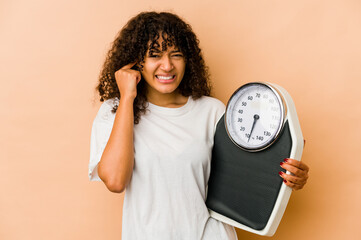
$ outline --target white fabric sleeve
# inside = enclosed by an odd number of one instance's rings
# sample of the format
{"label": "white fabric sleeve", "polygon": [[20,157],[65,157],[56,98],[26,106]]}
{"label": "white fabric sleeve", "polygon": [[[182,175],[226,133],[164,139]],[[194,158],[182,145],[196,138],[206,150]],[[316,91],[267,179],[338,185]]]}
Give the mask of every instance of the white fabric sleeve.
{"label": "white fabric sleeve", "polygon": [[215,135],[217,125],[219,121],[224,114],[226,109],[225,105],[224,105],[220,100],[216,110],[216,120],[214,125],[214,129],[213,136]]}
{"label": "white fabric sleeve", "polygon": [[114,106],[115,100],[111,99],[105,101],[101,106],[93,122],[91,133],[90,150],[90,155],[88,176],[91,181],[101,181],[98,175],[98,171],[97,167],[109,138],[114,122],[115,114],[111,112]]}

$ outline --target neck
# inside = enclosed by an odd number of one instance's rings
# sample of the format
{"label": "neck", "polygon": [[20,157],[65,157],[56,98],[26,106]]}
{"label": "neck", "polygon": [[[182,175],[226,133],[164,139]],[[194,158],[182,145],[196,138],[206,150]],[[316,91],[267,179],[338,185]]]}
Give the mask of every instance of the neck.
{"label": "neck", "polygon": [[148,91],[147,96],[147,100],[151,103],[158,106],[164,107],[175,108],[180,107],[186,104],[189,98],[182,95],[177,91],[175,91],[171,93],[157,93],[150,91]]}

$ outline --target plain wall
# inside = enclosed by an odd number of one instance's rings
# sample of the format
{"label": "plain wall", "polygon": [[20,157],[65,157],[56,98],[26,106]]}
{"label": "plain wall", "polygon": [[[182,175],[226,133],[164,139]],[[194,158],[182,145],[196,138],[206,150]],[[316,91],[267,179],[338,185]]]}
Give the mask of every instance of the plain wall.
{"label": "plain wall", "polygon": [[141,1],[88,1],[5,0],[0,2],[0,78],[1,82],[0,111],[0,240],[40,239],[65,240],[120,239],[123,194],[110,193],[101,182],[89,182],[87,175],[91,124],[100,105],[94,90],[105,55],[116,34],[131,16],[145,10],[168,10],[178,14],[191,24],[198,37],[212,76],[214,95],[225,103],[236,88],[245,83],[253,81],[263,81],[277,83],[289,91],[296,105],[304,136],[307,141],[303,159],[311,168],[309,182],[303,190],[294,192],[276,234],[272,238],[262,237],[237,229],[239,239],[275,239],[280,240],[329,239],[361,239],[360,216],[361,181],[360,176],[361,162],[357,153],[360,147],[361,122],[361,73],[360,69],[361,55],[361,2],[357,0],[301,1],[277,0],[198,1],[186,0],[174,2],[165,0]]}

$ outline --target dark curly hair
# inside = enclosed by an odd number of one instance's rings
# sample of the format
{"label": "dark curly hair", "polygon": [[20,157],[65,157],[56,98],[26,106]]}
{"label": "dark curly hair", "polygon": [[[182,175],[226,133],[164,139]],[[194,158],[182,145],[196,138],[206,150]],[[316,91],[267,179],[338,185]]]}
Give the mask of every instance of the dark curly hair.
{"label": "dark curly hair", "polygon": [[[178,88],[179,92],[184,96],[191,96],[195,99],[205,96],[209,96],[211,91],[208,69],[205,64],[199,45],[199,41],[193,32],[190,25],[184,22],[181,18],[174,14],[166,12],[142,12],[129,20],[127,24],[122,28],[113,42],[112,46],[108,53],[99,77],[99,82],[96,89],[99,93],[101,102],[108,99],[117,98],[121,97],[115,78],[115,72],[127,64],[134,62],[138,62],[139,70],[143,67],[144,58],[148,50],[150,51],[154,48],[160,47],[157,41],[160,37],[163,39],[162,46],[162,51],[166,50],[168,46],[175,46],[181,51],[185,58],[186,65],[184,76]],[[146,88],[145,81],[140,81],[137,87],[137,95],[134,101],[133,107],[134,111],[134,123],[138,124],[140,119],[140,115],[146,112],[147,105]],[[113,114],[118,109],[117,104],[113,109]]]}

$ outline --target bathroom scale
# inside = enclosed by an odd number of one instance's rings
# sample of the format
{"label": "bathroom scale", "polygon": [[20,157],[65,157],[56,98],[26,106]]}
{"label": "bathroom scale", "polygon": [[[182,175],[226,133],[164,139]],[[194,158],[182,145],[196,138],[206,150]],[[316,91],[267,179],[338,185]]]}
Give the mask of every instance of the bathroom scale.
{"label": "bathroom scale", "polygon": [[275,232],[281,220],[291,194],[292,189],[284,184],[282,179],[277,173],[281,171],[291,174],[280,167],[280,163],[286,158],[301,159],[304,143],[302,134],[294,103],[288,92],[282,87],[272,83],[252,82],[242,86],[235,91],[229,100],[224,114],[217,123],[214,139],[214,146],[212,152],[211,171],[208,186],[206,204],[209,210],[211,217],[233,226],[259,235],[272,236]]}

